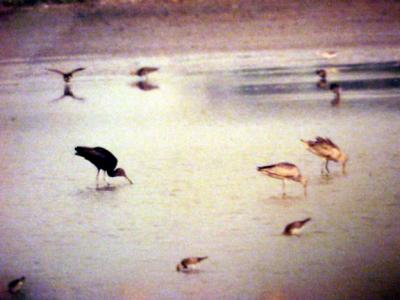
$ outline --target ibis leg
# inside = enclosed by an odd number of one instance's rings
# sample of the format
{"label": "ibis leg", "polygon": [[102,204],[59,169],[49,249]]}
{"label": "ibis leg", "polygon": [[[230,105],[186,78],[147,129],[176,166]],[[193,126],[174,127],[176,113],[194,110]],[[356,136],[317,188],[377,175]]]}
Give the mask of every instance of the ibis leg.
{"label": "ibis leg", "polygon": [[96,177],[96,186],[97,188],[99,186],[99,182],[97,181],[99,181],[99,177],[100,169],[98,169]]}

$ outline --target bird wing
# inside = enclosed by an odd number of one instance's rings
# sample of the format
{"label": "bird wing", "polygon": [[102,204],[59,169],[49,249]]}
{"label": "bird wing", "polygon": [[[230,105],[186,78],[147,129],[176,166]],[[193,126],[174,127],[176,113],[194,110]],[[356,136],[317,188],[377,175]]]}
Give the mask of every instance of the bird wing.
{"label": "bird wing", "polygon": [[79,146],[75,148],[76,152],[76,155],[84,157],[86,159],[95,165],[97,168],[105,170],[114,170],[118,162],[117,158],[110,152],[107,150],[101,147],[95,147],[93,148],[89,147]]}
{"label": "bird wing", "polygon": [[79,68],[77,68],[69,72],[70,75],[71,73],[71,75],[75,73],[86,69],[81,67]]}
{"label": "bird wing", "polygon": [[64,75],[64,72],[61,71],[56,69],[51,69],[47,68],[46,70],[48,71],[57,73],[61,75]]}
{"label": "bird wing", "polygon": [[300,173],[298,169],[294,164],[286,162],[282,162],[274,165],[270,165],[262,167],[259,167],[259,171],[264,171],[269,174],[287,178],[295,177],[299,177]]}

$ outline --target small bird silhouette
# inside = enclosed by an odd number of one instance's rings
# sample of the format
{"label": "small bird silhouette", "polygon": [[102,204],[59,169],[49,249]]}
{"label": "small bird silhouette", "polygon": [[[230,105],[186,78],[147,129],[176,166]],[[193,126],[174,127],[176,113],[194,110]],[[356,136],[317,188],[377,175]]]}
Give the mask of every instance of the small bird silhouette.
{"label": "small bird silhouette", "polygon": [[23,275],[22,277],[11,281],[8,285],[8,292],[11,294],[16,294],[20,292],[25,282],[26,279]]}
{"label": "small bird silhouette", "polygon": [[322,89],[327,89],[328,85],[327,78],[327,73],[325,69],[320,69],[315,72],[320,78],[320,79],[317,84],[317,88],[318,87]]}
{"label": "small bird silhouette", "polygon": [[304,194],[306,197],[307,191],[307,183],[308,181],[306,177],[302,176],[300,171],[298,167],[291,163],[285,162],[281,162],[276,164],[258,167],[257,170],[263,174],[273,178],[282,180],[283,197],[287,196],[286,195],[285,190],[285,180],[290,180],[301,183],[304,188]]}
{"label": "small bird silhouette", "polygon": [[184,270],[186,271],[190,270],[189,266],[195,265],[208,258],[208,256],[204,256],[206,257],[189,257],[181,260],[181,261],[178,265],[177,263],[176,270],[179,272]]}
{"label": "small bird silhouette", "polygon": [[155,72],[159,70],[159,68],[155,67],[142,67],[135,71],[131,71],[130,74],[136,76],[143,77],[147,77],[148,74]]}
{"label": "small bird silhouette", "polygon": [[53,102],[58,101],[66,97],[71,97],[73,99],[81,101],[86,100],[82,97],[76,97],[72,91],[70,84],[66,83],[64,87],[64,90],[63,95],[51,101]]}
{"label": "small bird silhouette", "polygon": [[[345,168],[348,160],[348,156],[335,144],[328,138],[324,138],[317,136],[315,141],[310,140],[308,141],[301,139],[301,141],[306,145],[306,149],[315,155],[319,156],[325,160],[325,168],[328,174],[329,172],[328,164],[330,160],[331,161],[338,162],[342,164],[342,173],[345,174],[346,172]],[[321,173],[322,174],[324,173],[324,169],[322,164]]]}
{"label": "small bird silhouette", "polygon": [[151,83],[146,80],[142,80],[137,82],[133,85],[135,86],[141,90],[145,91],[149,91],[154,89],[158,89],[158,86]]}
{"label": "small bird silhouette", "polygon": [[311,220],[311,218],[306,218],[306,219],[298,221],[293,222],[287,225],[286,226],[283,232],[284,235],[289,235],[287,236],[295,235],[299,235],[300,232],[305,224]]}
{"label": "small bird silhouette", "polygon": [[65,82],[68,83],[72,77],[74,73],[84,70],[86,69],[81,67],[79,68],[77,68],[69,72],[65,72],[55,69],[45,69],[51,72],[54,72],[59,74],[62,75]]}
{"label": "small bird silhouette", "polygon": [[331,105],[334,106],[338,106],[340,104],[341,96],[341,90],[340,85],[336,83],[331,83],[329,89],[335,94],[335,98],[331,101]]}
{"label": "small bird silhouette", "polygon": [[132,182],[125,173],[124,169],[120,168],[115,169],[117,165],[118,161],[116,157],[109,151],[101,147],[93,147],[95,148],[80,146],[75,147],[76,152],[75,155],[80,156],[84,158],[89,161],[96,166],[97,170],[98,170],[96,178],[96,183],[98,187],[98,178],[100,170],[104,170],[104,180],[106,171],[108,176],[112,177],[121,176],[126,178],[131,185]]}

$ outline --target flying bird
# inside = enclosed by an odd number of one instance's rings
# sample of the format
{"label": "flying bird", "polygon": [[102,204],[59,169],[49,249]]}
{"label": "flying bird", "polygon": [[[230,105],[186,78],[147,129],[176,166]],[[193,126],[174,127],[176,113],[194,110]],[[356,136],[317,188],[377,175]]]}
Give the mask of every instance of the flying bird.
{"label": "flying bird", "polygon": [[135,71],[131,71],[130,74],[136,76],[143,77],[147,77],[148,74],[155,72],[159,70],[159,68],[155,67],[143,67]]}
{"label": "flying bird", "polygon": [[69,72],[65,72],[55,69],[45,69],[51,72],[54,72],[59,74],[62,75],[65,82],[68,83],[72,77],[74,73],[84,70],[86,69],[81,67],[79,68],[77,68]]}
{"label": "flying bird", "polygon": [[284,235],[289,235],[287,236],[295,235],[299,235],[300,232],[305,224],[311,220],[311,218],[306,218],[306,219],[298,221],[293,222],[287,225],[286,226],[283,232]]}
{"label": "flying bird", "polygon": [[336,83],[331,83],[329,89],[335,94],[335,98],[331,101],[331,105],[334,106],[338,106],[340,103],[341,97],[340,99],[341,93],[340,95],[341,91],[340,85]]}
{"label": "flying bird", "polygon": [[208,258],[207,256],[203,257],[191,257],[183,259],[176,267],[177,272],[190,270],[189,266],[195,265]]}
{"label": "flying bird", "polygon": [[304,195],[307,196],[307,183],[308,181],[306,177],[301,175],[299,168],[295,165],[291,163],[285,162],[281,162],[276,164],[258,167],[257,170],[263,174],[268,176],[274,178],[282,180],[283,197],[287,196],[286,195],[285,188],[285,180],[290,180],[301,183],[304,188]]}
{"label": "flying bird", "polygon": [[[301,139],[301,141],[306,145],[306,149],[312,153],[319,156],[325,160],[325,170],[329,173],[328,163],[331,161],[337,162],[342,164],[342,173],[345,174],[346,172],[345,168],[348,160],[348,156],[335,144],[328,138],[316,137],[315,141],[310,140],[308,141]],[[325,173],[324,172],[324,167],[322,164],[321,170],[321,174]]]}
{"label": "flying bird", "polygon": [[8,284],[8,292],[11,294],[16,294],[20,292],[25,282],[25,278],[26,279],[23,275],[23,277],[13,280]]}
{"label": "flying bird", "polygon": [[121,176],[126,178],[131,185],[132,182],[125,173],[124,169],[120,168],[115,169],[117,165],[118,161],[116,157],[112,153],[105,149],[101,147],[95,147],[93,148],[89,147],[79,146],[75,148],[75,155],[80,156],[84,158],[89,161],[96,166],[97,170],[98,170],[96,178],[96,183],[98,187],[98,179],[100,170],[104,170],[104,180],[106,171],[108,176],[112,177]]}

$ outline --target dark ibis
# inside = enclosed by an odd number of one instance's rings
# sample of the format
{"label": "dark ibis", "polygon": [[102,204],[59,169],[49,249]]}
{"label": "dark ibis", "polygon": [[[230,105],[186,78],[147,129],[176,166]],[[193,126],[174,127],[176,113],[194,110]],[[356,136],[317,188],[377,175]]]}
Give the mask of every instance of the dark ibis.
{"label": "dark ibis", "polygon": [[[328,174],[329,172],[328,164],[330,160],[331,161],[337,162],[342,164],[342,173],[345,174],[346,170],[345,171],[346,164],[348,160],[348,156],[334,143],[328,138],[316,137],[315,141],[311,140],[307,141],[302,139],[300,140],[306,145],[306,149],[312,153],[319,156],[325,160],[325,169]],[[322,175],[324,172],[324,168],[322,164],[321,173]]]}
{"label": "dark ibis", "polygon": [[72,77],[74,73],[85,70],[85,68],[79,67],[81,68],[77,68],[69,72],[65,72],[55,69],[45,69],[51,72],[54,72],[59,74],[62,75],[65,82],[68,83]]}
{"label": "dark ibis", "polygon": [[290,180],[301,183],[304,188],[304,194],[306,197],[307,191],[307,183],[308,181],[306,177],[301,175],[299,168],[295,165],[291,163],[285,162],[281,162],[276,164],[258,167],[257,170],[263,174],[273,178],[282,180],[282,184],[283,196],[284,198],[286,196],[285,189],[285,180]]}
{"label": "dark ibis", "polygon": [[20,292],[25,282],[26,278],[23,276],[20,278],[18,278],[9,282],[8,287],[8,292],[11,294],[16,294]]}
{"label": "dark ibis", "polygon": [[97,173],[96,180],[98,186],[98,179],[100,170],[104,170],[104,177],[107,171],[108,176],[112,177],[121,176],[126,178],[131,185],[132,182],[125,173],[124,169],[120,168],[115,169],[117,165],[118,161],[116,157],[109,151],[101,147],[93,147],[95,148],[81,146],[77,146],[75,149],[76,152],[75,155],[80,156],[91,162],[91,163],[95,165],[98,171]]}
{"label": "dark ibis", "polygon": [[296,221],[295,221],[287,225],[286,226],[283,232],[284,235],[289,235],[287,236],[295,235],[299,235],[304,225],[312,219],[310,218],[305,218],[307,219]]}
{"label": "dark ibis", "polygon": [[190,266],[191,266],[195,265],[208,258],[209,257],[206,256],[202,257],[189,257],[181,260],[181,261],[176,267],[177,272],[190,270]]}

